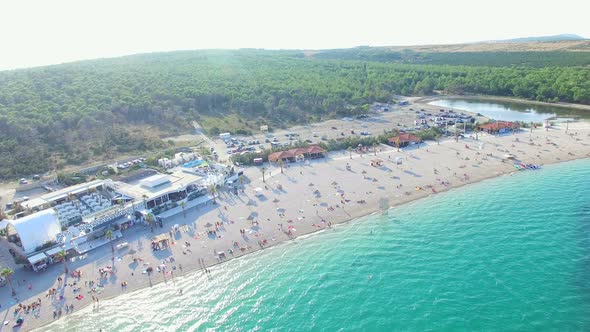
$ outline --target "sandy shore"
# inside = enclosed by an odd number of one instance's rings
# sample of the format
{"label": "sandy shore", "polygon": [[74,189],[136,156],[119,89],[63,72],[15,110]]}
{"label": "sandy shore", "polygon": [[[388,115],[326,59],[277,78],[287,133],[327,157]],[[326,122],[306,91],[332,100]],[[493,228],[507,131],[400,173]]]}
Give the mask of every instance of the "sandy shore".
{"label": "sandy shore", "polygon": [[[0,322],[9,321],[8,326],[0,326],[0,331],[12,330],[12,323],[21,316],[25,318],[24,330],[31,330],[53,321],[53,312],[61,309],[62,316],[66,314],[65,305],[74,305],[74,311],[89,305],[97,305],[91,298],[96,295],[99,301],[161,282],[168,282],[173,293],[178,291],[169,279],[191,271],[205,268],[242,255],[326,228],[331,224],[342,223],[377,211],[485,179],[515,172],[513,162],[503,160],[503,154],[512,153],[523,163],[551,164],[590,156],[590,124],[586,122],[569,123],[567,135],[563,126],[546,131],[542,129],[503,136],[480,135],[479,140],[465,139],[457,142],[452,139],[399,150],[385,145],[378,147],[377,156],[373,152],[363,155],[340,152],[331,153],[328,158],[307,164],[299,163],[285,168],[283,173],[275,166],[266,173],[264,182],[259,168],[247,168],[243,192],[236,195],[221,190],[217,202],[200,209],[191,209],[164,221],[164,228],[151,233],[148,227],[136,226],[123,232],[125,241],[130,244],[127,248],[116,252],[114,265],[111,260],[111,247],[107,246],[92,251],[87,256],[68,263],[69,269],[81,271],[81,279],[64,276],[62,265],[53,266],[41,274],[20,271],[13,277],[17,292],[16,299],[11,297],[8,287],[0,288]],[[174,244],[167,250],[151,251],[150,238],[155,235],[169,232],[174,224],[179,224],[181,230],[173,234]],[[43,303],[35,312],[14,314],[18,302],[27,305],[39,300]],[[113,266],[113,272],[101,279],[98,269]],[[219,225],[216,235],[207,233],[207,223]],[[383,167],[374,167],[369,164],[375,159],[383,160]],[[264,197],[255,197],[254,188],[263,188]],[[59,285],[56,279],[60,276],[65,279],[65,287]],[[46,296],[49,288],[56,288],[56,295]],[[154,271],[150,276],[143,271],[150,266]],[[93,281],[99,287],[88,287],[88,281]],[[395,164],[396,157],[401,157],[402,165]],[[79,293],[85,297],[80,300],[75,298]],[[165,272],[156,271],[165,265]],[[80,286],[80,291],[72,291]]]}

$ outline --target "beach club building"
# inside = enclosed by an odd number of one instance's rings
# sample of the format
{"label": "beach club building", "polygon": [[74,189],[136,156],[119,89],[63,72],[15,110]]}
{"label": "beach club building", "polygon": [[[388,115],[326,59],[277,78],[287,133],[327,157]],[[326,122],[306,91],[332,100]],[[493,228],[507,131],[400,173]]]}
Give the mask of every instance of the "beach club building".
{"label": "beach club building", "polygon": [[305,147],[276,152],[269,154],[268,159],[271,162],[276,162],[281,159],[284,162],[291,162],[302,161],[306,159],[314,159],[321,158],[325,156],[326,150],[321,147],[317,145],[310,145],[309,147]]}
{"label": "beach club building", "polygon": [[396,136],[392,137],[388,139],[388,144],[397,147],[405,147],[411,144],[415,144],[420,143],[420,139],[415,135],[411,133],[400,133]]}
{"label": "beach club building", "polygon": [[55,261],[59,253],[72,251],[81,254],[110,242],[104,235],[107,230],[112,230],[114,239],[122,237],[121,231],[133,225],[137,222],[145,221],[145,216],[150,213],[166,217],[182,212],[181,203],[187,208],[205,204],[214,198],[207,193],[207,187],[212,184],[217,185],[222,184],[226,174],[214,170],[210,174],[186,168],[178,168],[169,174],[161,174],[154,171],[146,172],[143,177],[133,177],[119,181],[105,180],[97,180],[58,190],[24,202],[23,207],[28,214],[20,218],[7,221],[7,232],[10,245],[19,255],[27,258],[33,270],[38,271]]}
{"label": "beach club building", "polygon": [[520,130],[520,124],[516,122],[500,121],[496,122],[488,123],[483,125],[479,125],[477,128],[479,131],[483,131],[492,134],[501,134],[513,131]]}

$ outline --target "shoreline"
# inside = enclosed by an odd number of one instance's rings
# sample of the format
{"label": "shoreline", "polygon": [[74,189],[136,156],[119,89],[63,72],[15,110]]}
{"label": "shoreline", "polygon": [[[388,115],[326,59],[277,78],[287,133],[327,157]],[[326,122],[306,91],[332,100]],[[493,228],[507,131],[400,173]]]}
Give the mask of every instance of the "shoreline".
{"label": "shoreline", "polygon": [[[322,229],[317,229],[284,241],[277,242],[263,248],[257,248],[242,255],[206,265],[205,268],[209,268],[221,266],[227,262],[243,258],[255,253],[259,253],[269,248],[279,248],[283,246],[291,244],[294,240],[304,240],[309,239],[316,235],[329,231],[331,228],[324,228]],[[512,171],[480,179],[470,182],[425,196],[411,199],[398,204],[392,205],[385,211],[388,211],[398,207],[422,200],[432,196],[453,191],[471,185],[481,183],[485,181],[495,179],[517,173],[519,171]],[[345,220],[339,221],[333,224],[335,226],[350,224],[364,218],[379,214],[379,211],[373,211],[368,213],[355,216]],[[545,164],[549,166],[555,165],[587,159],[590,159],[590,157],[582,157],[574,159]],[[41,328],[49,326],[59,320],[46,322],[30,330],[31,331],[36,331]],[[176,277],[191,277],[186,274],[198,273],[197,269],[191,269]],[[116,294],[100,299],[104,301],[112,300],[122,294]],[[148,286],[133,289],[125,294],[143,291]],[[150,287],[164,283],[166,282],[162,279],[152,283]],[[80,308],[80,310],[87,308],[91,305],[89,304]],[[3,330],[0,327],[0,332]]]}
{"label": "shoreline", "polygon": [[[388,201],[388,208],[384,211],[388,211],[400,206],[406,204],[443,192],[445,192],[468,185],[481,182],[490,179],[518,172],[508,164],[496,163],[494,159],[481,165],[490,165],[487,170],[477,170],[477,168],[469,169],[469,173],[479,171],[475,176],[471,176],[464,181],[458,181],[453,178],[451,186],[440,186],[436,185],[436,191],[432,192],[424,190],[414,190],[414,186],[424,185],[423,182],[430,180],[423,177],[410,176],[406,183],[409,189],[412,193],[407,195],[402,195],[402,190],[398,190],[400,194],[393,197]],[[387,158],[383,155],[393,155],[398,154],[407,157],[401,170],[396,168],[396,174],[400,172],[400,176],[407,176],[403,173],[425,173],[425,165],[419,161],[428,157],[435,158],[433,161],[438,161],[442,158],[446,158],[450,166],[457,166],[452,168],[458,171],[462,164],[467,162],[455,157],[453,151],[469,153],[477,152],[475,149],[467,150],[460,150],[463,144],[475,144],[477,141],[461,141],[457,143],[452,138],[443,142],[439,145],[434,142],[422,148],[405,150],[397,153],[394,148],[376,153],[387,162]],[[320,216],[316,208],[316,219],[313,215],[308,218],[297,221],[297,232],[296,236],[289,237],[281,236],[281,232],[276,231],[265,236],[273,236],[273,241],[269,241],[267,245],[259,247],[254,247],[242,253],[237,252],[235,256],[226,255],[227,259],[220,260],[212,259],[210,253],[209,249],[202,249],[203,253],[209,251],[209,256],[199,256],[204,258],[203,262],[205,268],[209,268],[217,266],[227,261],[235,259],[266,248],[291,243],[289,240],[294,240],[300,238],[305,238],[318,232],[327,230],[329,227],[313,227],[309,225],[310,223],[325,218]],[[320,171],[331,172],[337,172],[337,170],[344,162],[349,163],[348,152],[341,153],[336,151],[328,159],[313,163],[311,167],[303,165],[296,165],[291,167],[301,171],[310,172],[310,177],[314,183],[322,180],[326,182],[322,184],[316,184],[315,188],[321,188],[322,193],[328,187],[326,191],[330,190],[330,182],[333,178],[339,181],[354,181],[355,175],[351,175],[345,171],[341,171],[340,177],[335,176],[328,179],[321,174],[317,175]],[[366,198],[367,204],[357,205],[352,209],[344,210],[344,204],[341,210],[336,210],[333,214],[326,218],[334,225],[341,224],[346,224],[352,221],[378,213],[384,210],[380,206],[378,197],[370,197],[362,193],[351,192],[345,189],[347,197],[354,196],[358,196],[357,198]],[[350,163],[355,163],[354,169],[356,170],[363,167],[371,173],[367,176],[372,176],[375,174],[374,180],[378,178],[382,181],[387,181],[389,173],[379,173],[383,171],[372,167],[367,168],[367,162],[374,158],[373,153],[368,153],[365,158],[355,155],[354,159],[350,159]],[[193,210],[191,213],[197,212],[196,216],[200,224],[219,211],[222,211],[222,206],[229,203],[230,199],[235,199],[231,196],[219,197],[219,203],[206,211],[199,211]],[[569,150],[577,152],[575,156],[564,153],[565,151],[558,152],[560,157],[557,159],[545,160],[541,165],[551,165],[571,161],[589,158],[590,154],[590,148],[586,148],[588,154],[578,154],[579,150]],[[53,322],[46,309],[42,319],[34,320],[31,316],[27,317],[27,321],[23,330],[28,330],[37,329],[48,325]],[[504,144],[514,142],[514,135],[508,135],[497,137],[490,136],[481,141],[490,146],[494,144],[498,145],[497,140],[505,148]],[[108,300],[116,297],[123,293],[119,289],[117,283],[108,286],[110,291],[104,290],[100,298],[102,300]],[[277,168],[271,168],[266,183],[270,185],[271,180],[286,178],[287,181],[299,178],[291,177],[286,174],[281,174]],[[270,197],[273,193],[278,197],[284,194],[293,198],[297,193],[301,193],[303,200],[306,196],[304,192],[307,186],[303,184],[298,184],[300,190],[295,190],[294,194],[288,192],[282,193],[272,188],[268,194]],[[140,280],[133,280],[139,282],[129,282],[129,289],[124,292],[124,294],[141,290],[150,286]],[[198,269],[202,270],[200,263],[196,265],[193,257],[192,264],[182,262],[185,267],[179,276],[183,276],[188,273],[192,273]],[[263,183],[256,177],[261,175],[257,168],[253,168],[248,175],[252,182],[248,187],[255,187]],[[225,242],[231,243],[232,239],[216,239],[212,241],[204,237],[206,244],[216,243],[211,247],[216,247],[221,246]],[[161,274],[155,273],[150,280],[151,286],[165,281]],[[234,206],[228,205],[233,209],[234,207],[239,210],[238,213],[242,213],[247,208],[252,210],[252,207],[247,207],[244,203],[237,202]],[[2,320],[13,320],[10,310],[3,305],[1,313],[5,318]],[[353,183],[353,189],[360,187],[364,190],[382,183],[369,182],[365,185],[360,186]],[[560,129],[556,129],[546,133],[558,135],[561,134],[558,138],[565,141],[570,138],[565,136],[563,132],[559,133]],[[166,228],[175,223],[175,220],[181,219],[182,215],[177,218],[172,217],[165,220]],[[84,266],[95,265],[89,267],[94,270],[100,258],[87,261]],[[91,302],[87,301],[85,303],[81,302],[76,303],[76,311],[89,306]],[[265,211],[261,205],[260,209],[256,206],[255,211],[272,213],[275,206],[271,205]],[[306,204],[303,202],[293,202],[288,210],[294,210],[301,206],[296,204]],[[110,248],[106,248],[107,250],[102,250],[102,260],[106,254],[110,259]],[[582,129],[590,135],[590,126],[583,124]],[[295,186],[295,183],[280,181],[283,183],[287,183],[286,187]],[[528,132],[521,132],[517,135],[528,137]],[[116,263],[121,270],[125,264],[121,260],[121,263]],[[184,257],[172,254],[170,254],[180,261]],[[439,164],[426,164],[428,169]],[[138,238],[145,237],[145,234],[138,233]],[[537,130],[538,135],[545,133],[545,131]],[[523,145],[522,149],[528,148],[533,149],[528,145]],[[287,168],[287,173],[294,173],[291,169]],[[452,169],[449,166],[449,178]],[[269,206],[270,202],[264,203],[260,203]],[[330,199],[329,195],[322,199]],[[123,238],[131,243],[132,240]],[[406,163],[410,164],[406,170]],[[39,297],[44,294],[42,290]],[[217,240],[222,243],[219,246]],[[100,256],[99,252],[94,256]],[[120,255],[125,259],[126,255]],[[25,293],[22,289],[19,293]],[[0,325],[0,331],[4,330]],[[261,223],[266,223],[264,222],[261,217]],[[339,213],[341,211],[345,212],[345,214]],[[263,232],[267,233],[265,227]],[[31,301],[26,299],[25,303]],[[57,274],[62,275],[63,271]],[[195,247],[195,251],[200,250]],[[56,268],[61,269],[61,265]],[[47,274],[52,274],[49,270]],[[6,309],[6,315],[3,314]],[[433,175],[429,177],[437,177]],[[230,237],[229,233],[226,237]],[[205,245],[200,248],[205,248]],[[185,241],[183,239],[178,241]],[[416,158],[416,160],[411,159]]]}

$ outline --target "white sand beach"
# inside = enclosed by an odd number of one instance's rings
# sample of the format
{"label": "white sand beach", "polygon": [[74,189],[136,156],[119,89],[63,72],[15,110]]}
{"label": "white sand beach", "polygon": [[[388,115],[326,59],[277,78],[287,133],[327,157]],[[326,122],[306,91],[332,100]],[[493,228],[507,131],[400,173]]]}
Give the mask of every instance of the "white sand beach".
{"label": "white sand beach", "polygon": [[[114,244],[128,242],[127,246],[115,252],[115,260],[111,262],[111,247],[104,246],[68,264],[70,271],[80,271],[81,278],[64,275],[64,265],[54,265],[43,273],[19,272],[13,277],[17,295],[11,298],[8,286],[0,288],[0,322],[8,321],[7,325],[0,325],[0,331],[10,331],[18,316],[25,319],[22,331],[40,327],[58,318],[54,314],[68,315],[64,307],[72,305],[74,311],[123,293],[130,292],[161,282],[168,282],[171,294],[179,291],[169,280],[193,270],[223,269],[223,265],[212,266],[267,247],[384,209],[485,179],[519,172],[505,156],[511,153],[519,163],[545,165],[590,157],[590,122],[570,123],[566,134],[564,123],[549,130],[538,128],[531,131],[524,129],[518,133],[500,136],[480,134],[479,139],[443,140],[438,144],[432,141],[400,150],[384,145],[364,155],[352,152],[352,158],[347,151],[331,153],[325,158],[306,163],[291,164],[282,171],[274,165],[266,173],[264,182],[259,168],[251,167],[245,170],[246,181],[242,192],[237,195],[221,189],[216,204],[211,204],[199,209],[193,208],[164,220],[164,227],[151,232],[149,228],[139,225],[123,231],[123,238]],[[151,237],[160,234],[169,234],[174,225],[178,225],[178,232],[172,232],[173,244],[167,250],[151,251]],[[26,306],[39,301],[40,306],[26,314],[21,310],[15,315],[15,310],[19,304]],[[381,159],[384,165],[377,167],[371,166],[371,161]],[[47,295],[48,289],[56,289],[55,295]],[[108,270],[101,279],[99,268]],[[256,188],[262,188],[260,196],[255,195]],[[144,272],[152,267],[152,274]],[[64,278],[59,284],[58,277]]]}

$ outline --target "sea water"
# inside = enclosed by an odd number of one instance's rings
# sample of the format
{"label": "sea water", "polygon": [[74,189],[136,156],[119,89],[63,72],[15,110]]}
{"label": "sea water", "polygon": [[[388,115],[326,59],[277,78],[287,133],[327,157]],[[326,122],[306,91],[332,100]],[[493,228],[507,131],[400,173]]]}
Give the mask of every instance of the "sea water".
{"label": "sea water", "polygon": [[[100,309],[84,308],[47,327],[43,331],[205,331],[346,331],[503,330],[560,330],[581,331],[590,329],[590,159],[545,167],[538,171],[526,171],[453,190],[390,210],[388,214],[367,217],[223,264],[213,268],[209,278],[201,272],[194,272],[170,282],[101,302]],[[181,296],[176,293],[181,288],[185,291]]]}

